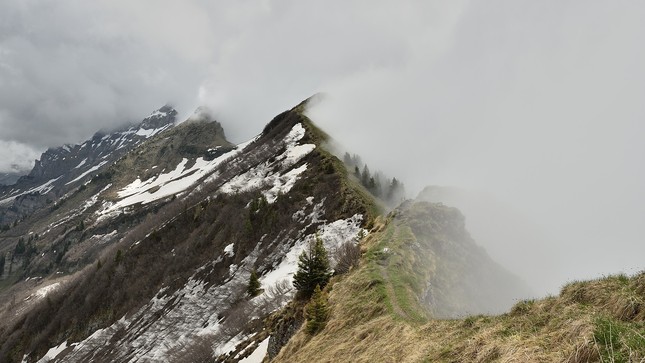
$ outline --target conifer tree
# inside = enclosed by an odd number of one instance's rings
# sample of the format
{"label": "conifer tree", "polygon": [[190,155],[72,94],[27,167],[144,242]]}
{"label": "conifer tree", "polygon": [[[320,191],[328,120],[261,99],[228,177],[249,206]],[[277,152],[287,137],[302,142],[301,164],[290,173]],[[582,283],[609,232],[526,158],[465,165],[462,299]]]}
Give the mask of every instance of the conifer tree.
{"label": "conifer tree", "polygon": [[352,157],[352,161],[353,165],[360,167],[362,165],[362,161],[360,157],[356,154],[355,153]]}
{"label": "conifer tree", "polygon": [[397,179],[393,178],[389,186],[387,194],[387,199],[390,203],[391,202],[395,199],[395,196],[398,191],[399,187],[399,183]]}
{"label": "conifer tree", "polygon": [[295,274],[293,283],[298,292],[299,297],[306,299],[311,297],[317,285],[324,288],[331,276],[328,254],[320,237],[316,236],[315,240],[309,243],[308,251],[303,251],[299,258],[298,270]]}
{"label": "conifer tree", "polygon": [[376,183],[374,178],[372,177],[370,177],[367,187],[368,187],[368,189],[372,194],[377,195],[376,192]]}
{"label": "conifer tree", "polygon": [[353,164],[352,158],[348,152],[345,152],[344,156],[343,157],[343,162],[348,166],[352,166]]}
{"label": "conifer tree", "polygon": [[254,297],[258,295],[260,292],[260,287],[261,285],[258,278],[257,273],[255,269],[254,268],[251,272],[247,289],[247,293],[250,297]]}
{"label": "conifer tree", "polygon": [[361,183],[364,185],[362,186],[368,187],[369,181],[371,177],[371,175],[368,167],[366,163],[363,168],[363,170],[361,174]]}
{"label": "conifer tree", "polygon": [[329,312],[327,304],[327,299],[325,295],[321,290],[319,285],[316,285],[313,294],[312,299],[306,307],[305,310],[307,321],[305,329],[308,334],[312,335],[323,329],[327,320]]}

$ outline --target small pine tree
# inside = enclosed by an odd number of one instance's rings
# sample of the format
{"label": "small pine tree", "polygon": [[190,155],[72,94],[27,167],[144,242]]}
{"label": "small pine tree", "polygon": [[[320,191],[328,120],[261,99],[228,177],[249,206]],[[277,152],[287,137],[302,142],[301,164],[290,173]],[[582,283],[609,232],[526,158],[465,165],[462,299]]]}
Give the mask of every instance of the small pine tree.
{"label": "small pine tree", "polygon": [[328,282],[331,276],[329,260],[328,255],[321,238],[317,235],[315,240],[309,243],[308,251],[303,251],[299,258],[298,269],[294,276],[293,283],[298,292],[299,297],[306,299],[311,297],[317,285],[324,288]]}
{"label": "small pine tree", "polygon": [[360,157],[356,154],[355,153],[352,157],[352,161],[353,165],[360,167],[362,165],[362,161]]}
{"label": "small pine tree", "polygon": [[369,181],[371,177],[371,175],[368,167],[367,164],[365,164],[362,171],[361,176],[361,184],[362,182],[363,186],[368,187]]}
{"label": "small pine tree", "polygon": [[369,191],[373,194],[376,195],[376,182],[374,178],[372,177],[370,177],[369,181],[367,186]]}
{"label": "small pine tree", "polygon": [[322,330],[324,327],[328,318],[329,312],[326,295],[321,290],[319,285],[316,285],[313,294],[312,299],[306,307],[305,310],[307,321],[305,329],[308,334],[312,335]]}
{"label": "small pine tree", "polygon": [[348,152],[345,152],[344,156],[343,157],[343,162],[348,166],[353,166],[352,158]]}
{"label": "small pine tree", "polygon": [[254,268],[251,272],[247,289],[247,293],[250,297],[254,297],[258,295],[259,295],[261,285],[255,269]]}

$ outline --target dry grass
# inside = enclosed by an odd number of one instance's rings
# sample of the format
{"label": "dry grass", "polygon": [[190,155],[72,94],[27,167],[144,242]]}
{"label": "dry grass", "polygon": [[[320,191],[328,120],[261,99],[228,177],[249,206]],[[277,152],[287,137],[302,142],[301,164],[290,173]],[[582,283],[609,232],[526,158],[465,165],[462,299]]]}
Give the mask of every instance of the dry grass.
{"label": "dry grass", "polygon": [[[472,316],[464,319],[446,320],[431,320],[424,324],[401,318],[394,307],[393,297],[387,288],[389,277],[378,273],[378,268],[369,255],[376,249],[383,249],[382,241],[391,237],[388,222],[381,218],[375,220],[374,230],[361,244],[364,256],[358,269],[343,277],[334,279],[328,288],[331,316],[324,330],[314,337],[307,336],[301,329],[282,350],[273,362],[296,362],[309,361],[314,358],[316,362],[565,362],[573,363],[592,362],[645,362],[645,331],[643,301],[645,297],[645,272],[632,277],[616,276],[588,282],[577,282],[564,287],[560,296],[521,302],[515,305],[509,313],[497,316]],[[608,329],[614,335],[608,336]]]}

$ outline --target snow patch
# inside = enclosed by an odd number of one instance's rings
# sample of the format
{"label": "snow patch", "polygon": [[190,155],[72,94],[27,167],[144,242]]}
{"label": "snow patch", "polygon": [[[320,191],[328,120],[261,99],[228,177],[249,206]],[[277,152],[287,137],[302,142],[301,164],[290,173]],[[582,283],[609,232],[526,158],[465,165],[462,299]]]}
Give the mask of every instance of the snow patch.
{"label": "snow patch", "polygon": [[[45,363],[50,361],[54,359],[62,352],[66,349],[68,348],[67,341],[65,341],[59,345],[50,349],[49,350],[38,362],[39,363]],[[73,347],[78,343],[74,343],[70,345],[69,346],[69,347]]]}
{"label": "snow patch", "polygon": [[75,168],[75,169],[79,168],[84,165],[87,161],[88,159],[86,158],[82,160]]}
{"label": "snow patch", "polygon": [[268,161],[258,165],[250,169],[244,173],[236,176],[231,179],[220,188],[220,191],[227,194],[234,194],[254,190],[262,190],[263,194],[269,203],[275,202],[279,195],[288,193],[300,176],[307,168],[306,163],[296,168],[288,170],[313,150],[315,149],[315,145],[311,144],[297,145],[297,143],[305,134],[305,130],[302,124],[296,124],[287,135],[283,141],[286,147],[286,151],[279,156],[272,162]]}
{"label": "snow patch", "polygon": [[232,243],[228,245],[224,248],[224,253],[229,257],[233,257],[234,255],[234,243]]}
{"label": "snow patch", "polygon": [[73,180],[69,182],[68,182],[64,185],[68,185],[80,180],[81,179],[87,175],[97,170],[107,163],[107,161],[102,161],[102,162],[95,166],[89,169]]}
{"label": "snow patch", "polygon": [[45,183],[37,187],[31,189],[19,194],[10,197],[2,200],[0,200],[0,205],[7,204],[11,202],[16,198],[23,195],[33,193],[40,193],[41,195],[46,194],[53,189],[53,183],[60,179],[62,176],[57,177],[59,178],[52,179]]}
{"label": "snow patch", "polygon": [[239,361],[239,363],[261,363],[266,355],[268,350],[269,337],[260,342],[257,348],[247,357]]}
{"label": "snow patch", "polygon": [[97,212],[100,216],[107,216],[127,207],[140,203],[145,204],[150,203],[169,196],[179,194],[184,192],[204,177],[212,173],[223,162],[238,154],[248,145],[249,142],[238,145],[237,148],[212,160],[207,161],[200,157],[195,160],[195,164],[190,168],[185,167],[188,163],[188,159],[184,158],[172,171],[155,176],[143,181],[139,177],[130,184],[126,186],[117,193],[120,200],[114,203],[106,203],[102,209]]}
{"label": "snow patch", "polygon": [[146,118],[146,119],[155,118],[160,118],[165,117],[169,114],[167,112],[163,112],[159,110],[156,110],[147,117]]}
{"label": "snow patch", "polygon": [[169,128],[171,126],[169,125],[165,125],[165,126],[155,129],[144,129],[142,128],[138,130],[135,134],[142,137],[149,138]]}
{"label": "snow patch", "polygon": [[113,230],[113,231],[107,234],[97,234],[90,237],[90,241],[91,240],[95,241],[100,244],[108,242],[117,236],[118,231],[117,230]]}
{"label": "snow patch", "polygon": [[39,289],[35,294],[38,298],[43,298],[47,295],[53,291],[55,291],[60,285],[60,281],[56,283],[52,284]]}

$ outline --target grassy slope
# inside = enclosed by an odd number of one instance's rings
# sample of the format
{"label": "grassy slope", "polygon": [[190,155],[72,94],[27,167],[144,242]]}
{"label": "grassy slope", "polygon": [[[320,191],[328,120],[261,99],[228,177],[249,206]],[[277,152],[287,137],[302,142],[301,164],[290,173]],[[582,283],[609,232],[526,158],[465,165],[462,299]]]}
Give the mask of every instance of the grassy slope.
{"label": "grassy slope", "polygon": [[[577,282],[565,286],[559,296],[536,301],[519,302],[509,313],[498,316],[474,316],[463,319],[447,320],[431,320],[417,301],[421,280],[434,269],[434,261],[416,261],[410,246],[414,246],[414,237],[405,225],[392,220],[379,219],[371,235],[363,242],[364,253],[360,268],[341,278],[336,278],[329,287],[330,320],[324,330],[314,337],[307,336],[302,330],[295,335],[274,362],[296,362],[312,360],[319,362],[347,361],[358,362],[487,362],[491,361],[512,362],[592,362],[596,361],[641,362],[645,357],[645,272],[633,277],[618,276],[587,282]],[[383,253],[385,246],[390,251]]]}

